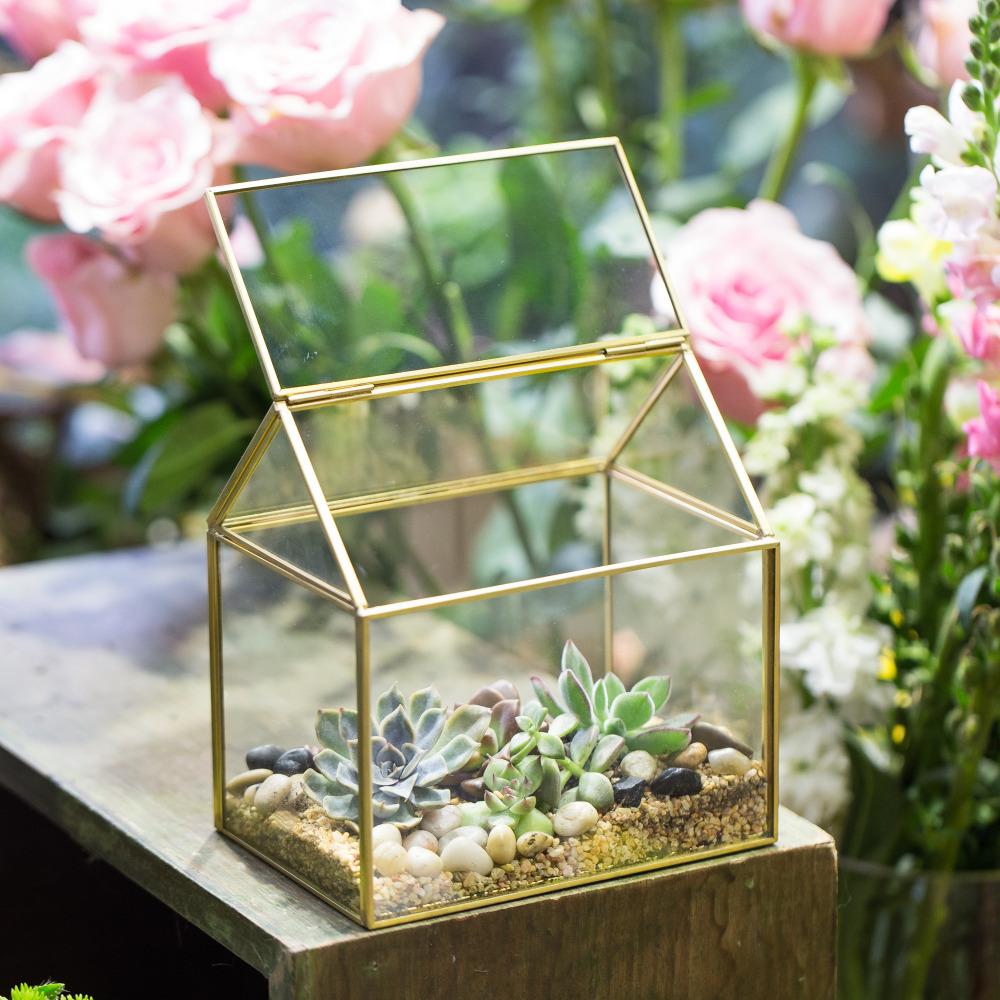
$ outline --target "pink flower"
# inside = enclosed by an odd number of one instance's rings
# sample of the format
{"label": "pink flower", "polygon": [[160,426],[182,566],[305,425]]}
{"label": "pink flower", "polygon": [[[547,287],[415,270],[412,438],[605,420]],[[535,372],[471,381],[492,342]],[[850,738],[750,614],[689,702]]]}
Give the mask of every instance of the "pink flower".
{"label": "pink flower", "polygon": [[959,79],[966,79],[968,75],[964,64],[970,53],[971,36],[968,25],[969,19],[977,12],[977,0],[921,0],[920,12],[922,23],[916,42],[917,57],[921,64],[933,73],[940,84],[947,85]]}
{"label": "pink flower", "polygon": [[1000,392],[994,391],[985,381],[979,381],[978,388],[980,415],[964,424],[963,429],[967,437],[967,449],[969,454],[989,462],[996,472],[1000,475]]}
{"label": "pink flower", "polygon": [[944,240],[966,240],[975,238],[984,228],[995,219],[998,190],[997,180],[991,171],[979,166],[948,167],[938,170],[928,164],[920,174],[920,184],[912,190],[913,203],[912,218],[920,226],[936,238]]}
{"label": "pink flower", "polygon": [[289,172],[317,170],[355,165],[367,159],[397,131],[412,111],[420,90],[422,56],[444,22],[442,16],[427,10],[408,11],[398,0],[340,0],[336,5],[319,0],[256,0],[248,13],[210,47],[210,70],[224,85],[234,105],[232,123],[238,146],[235,157]]}
{"label": "pink flower", "polygon": [[992,302],[977,304],[964,300],[956,299],[941,305],[940,311],[969,356],[992,364],[1000,363],[1000,306]]}
{"label": "pink flower", "polygon": [[156,73],[174,73],[180,76],[199,100],[208,107],[219,108],[225,104],[226,92],[211,74],[208,63],[208,44],[230,26],[231,21],[247,8],[249,0],[129,0],[125,2],[100,4],[92,15],[81,20],[80,28],[84,41],[96,50],[122,57],[133,72]]}
{"label": "pink flower", "polygon": [[96,0],[0,0],[0,32],[17,52],[31,62],[51,53],[64,41],[78,38],[78,20],[91,9]]}
{"label": "pink flower", "polygon": [[99,91],[87,113],[59,155],[63,185],[56,197],[64,221],[71,230],[82,233],[95,229],[107,240],[125,247],[146,267],[186,272],[198,266],[216,246],[202,197],[206,187],[227,177],[214,162],[213,148],[217,123],[178,78],[123,78]]}
{"label": "pink flower", "polygon": [[68,42],[27,71],[7,74],[0,79],[0,198],[24,213],[48,221],[57,220],[58,212],[53,195],[58,182],[58,153],[72,129],[82,118],[93,96],[96,86],[97,64],[88,51],[78,43]]}
{"label": "pink flower", "polygon": [[174,320],[176,280],[172,275],[141,270],[129,264],[99,244],[82,236],[63,233],[37,236],[28,243],[26,254],[29,264],[48,286],[67,331],[80,354],[111,368],[144,362],[151,356],[160,344],[164,330]]}
{"label": "pink flower", "polygon": [[742,12],[753,30],[767,38],[794,48],[825,55],[845,57],[860,56],[867,52],[884,28],[893,0],[741,0]]}
{"label": "pink flower", "polygon": [[84,358],[69,338],[63,334],[33,330],[16,330],[0,338],[0,366],[8,368],[27,380],[45,385],[58,386],[96,382],[104,376],[106,369],[100,362]]}
{"label": "pink flower", "polygon": [[754,422],[765,406],[754,391],[754,384],[780,382],[780,371],[799,344],[803,326],[824,334],[857,372],[861,370],[858,359],[869,339],[869,331],[854,274],[829,244],[802,235],[790,211],[767,201],[755,201],[745,210],[730,208],[705,210],[685,225],[671,241],[667,260],[692,340],[723,413],[745,422]]}

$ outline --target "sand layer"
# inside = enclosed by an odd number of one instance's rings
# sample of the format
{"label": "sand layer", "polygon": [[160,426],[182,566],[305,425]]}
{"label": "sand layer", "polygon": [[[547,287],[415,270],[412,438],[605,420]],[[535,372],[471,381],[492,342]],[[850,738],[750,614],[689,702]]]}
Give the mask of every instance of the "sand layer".
{"label": "sand layer", "polygon": [[[419,877],[408,874],[373,879],[377,917],[385,918],[457,902],[463,899],[495,895],[543,883],[582,876],[760,837],[767,831],[766,780],[755,768],[743,776],[715,775],[702,766],[703,789],[698,794],[673,798],[657,797],[647,790],[636,808],[617,806],[602,816],[595,827],[580,837],[558,838],[553,846],[532,858],[520,858],[483,876],[472,873]],[[359,908],[359,843],[357,835],[327,817],[320,808],[298,797],[294,804],[264,817],[242,797],[226,796],[226,827],[281,865],[356,912]]]}

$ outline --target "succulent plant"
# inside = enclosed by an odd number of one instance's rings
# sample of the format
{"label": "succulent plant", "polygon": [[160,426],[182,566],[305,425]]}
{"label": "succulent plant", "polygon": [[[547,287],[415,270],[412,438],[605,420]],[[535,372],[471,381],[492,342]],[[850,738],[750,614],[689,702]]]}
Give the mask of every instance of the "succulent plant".
{"label": "succulent plant", "polygon": [[670,679],[663,676],[653,676],[641,679],[629,691],[615,674],[607,673],[595,681],[586,658],[571,641],[567,641],[563,650],[558,684],[559,698],[555,696],[541,678],[535,676],[530,679],[536,695],[550,717],[547,733],[561,740],[571,736],[583,746],[590,744],[596,749],[602,736],[615,735],[621,737],[629,750],[641,749],[657,755],[679,752],[690,743],[690,729],[654,719],[670,697]]}
{"label": "succulent plant", "polygon": [[516,719],[521,711],[521,701],[516,687],[509,682],[501,679],[479,689],[469,699],[468,704],[482,706],[490,710],[489,723],[482,737],[479,749],[466,764],[462,772],[445,779],[444,784],[460,784],[466,795],[480,799],[485,791],[481,775],[488,759],[507,743],[517,731]]}
{"label": "succulent plant", "polygon": [[[378,698],[372,725],[372,803],[374,819],[408,829],[417,826],[424,811],[439,808],[450,800],[449,790],[438,787],[451,775],[459,774],[478,752],[492,712],[484,706],[465,704],[448,713],[433,686],[412,693],[407,705],[396,684]],[[359,822],[358,713],[343,708],[335,710],[319,710],[315,732],[323,748],[314,758],[314,768],[306,771],[304,780],[307,791],[332,818]]]}

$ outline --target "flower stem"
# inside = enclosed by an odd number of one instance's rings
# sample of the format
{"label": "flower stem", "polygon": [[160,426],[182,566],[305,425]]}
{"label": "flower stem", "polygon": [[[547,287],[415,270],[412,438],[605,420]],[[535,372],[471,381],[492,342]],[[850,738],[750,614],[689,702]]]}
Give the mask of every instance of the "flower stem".
{"label": "flower stem", "polygon": [[548,138],[554,140],[562,138],[563,106],[560,89],[558,68],[552,41],[550,0],[535,0],[529,6],[526,16],[529,36],[538,64],[541,93],[541,101]]}
{"label": "flower stem", "polygon": [[[240,204],[247,219],[256,235],[262,251],[265,266],[275,284],[280,284],[280,271],[274,258],[271,243],[270,230],[254,198],[252,193],[244,191],[239,194]],[[233,165],[233,177],[236,182],[243,183],[248,179],[245,169],[242,165]]]}
{"label": "flower stem", "polygon": [[595,0],[594,26],[595,58],[597,82],[604,113],[606,130],[612,134],[618,134],[620,123],[617,101],[614,75],[612,22],[609,0]]}
{"label": "flower stem", "polygon": [[787,184],[808,119],[808,111],[819,79],[814,63],[808,55],[801,53],[794,53],[793,60],[797,89],[796,106],[785,138],[775,150],[766,168],[758,194],[759,197],[775,201],[779,199]]}
{"label": "flower stem", "polygon": [[659,106],[662,119],[658,143],[658,152],[663,178],[668,181],[679,179],[684,173],[684,119],[686,100],[686,54],[683,36],[683,5],[668,1],[655,4],[656,37],[659,63]]}

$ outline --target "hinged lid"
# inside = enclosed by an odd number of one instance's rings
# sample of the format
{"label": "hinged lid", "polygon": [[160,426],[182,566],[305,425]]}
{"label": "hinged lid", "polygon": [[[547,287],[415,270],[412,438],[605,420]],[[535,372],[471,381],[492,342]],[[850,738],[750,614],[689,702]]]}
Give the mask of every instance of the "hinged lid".
{"label": "hinged lid", "polygon": [[624,358],[663,346],[665,333],[678,328],[676,305],[672,317],[657,316],[653,304],[666,311],[672,301],[650,224],[618,139],[610,138],[445,157],[219,186],[206,193],[213,223],[273,397],[299,403],[363,397],[382,385],[588,355]]}

